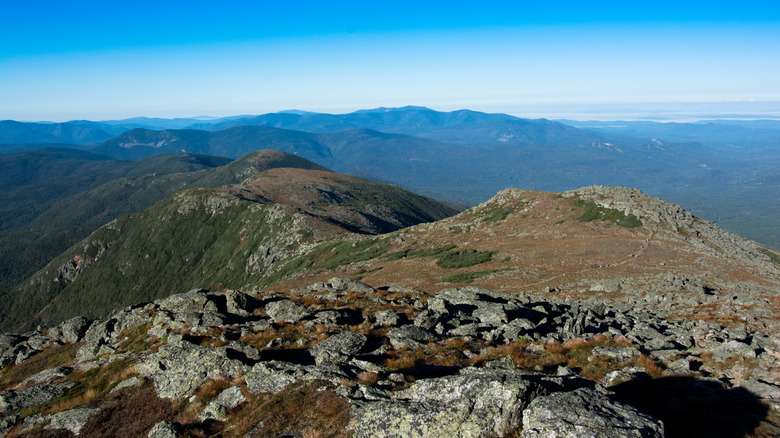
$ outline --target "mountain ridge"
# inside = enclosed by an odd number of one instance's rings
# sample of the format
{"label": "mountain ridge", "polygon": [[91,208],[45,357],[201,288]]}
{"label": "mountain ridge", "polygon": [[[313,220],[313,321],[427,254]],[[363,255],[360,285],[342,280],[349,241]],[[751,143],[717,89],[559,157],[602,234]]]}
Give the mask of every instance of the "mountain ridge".
{"label": "mountain ridge", "polygon": [[[235,160],[202,155],[159,155],[133,162],[119,161],[91,153],[66,150],[40,150],[32,152],[2,157],[4,189],[0,197],[6,207],[1,216],[4,227],[0,240],[0,256],[12,261],[0,267],[2,278],[0,289],[7,289],[30,275],[54,257],[107,222],[120,216],[146,208],[179,190],[192,187],[212,187],[239,183],[251,175],[272,167],[289,166],[325,170],[321,166],[298,157],[276,151],[262,150],[248,154]],[[34,186],[14,188],[13,184],[23,184],[31,178],[49,178]],[[77,157],[87,157],[98,160],[97,164]],[[14,166],[14,160],[30,165]],[[27,169],[22,176],[17,172],[20,168]],[[78,169],[87,169],[84,176]],[[102,172],[100,163],[106,163]]]}
{"label": "mountain ridge", "polygon": [[[250,277],[256,281],[270,275],[265,272],[281,256],[289,257],[300,245],[307,246],[312,239],[366,233],[374,234],[453,214],[456,210],[444,204],[389,186],[320,170],[282,168],[243,176],[243,183],[218,189],[197,188],[177,193],[146,210],[113,220],[53,260],[32,278],[7,293],[4,299],[15,302],[3,312],[2,324],[31,324],[33,315],[46,306],[45,320],[64,313],[73,316],[88,307],[90,312],[108,312],[117,301],[148,299],[184,281],[184,277],[199,278],[214,285],[240,277],[243,285]],[[214,269],[226,264],[233,267],[225,271]],[[104,269],[89,268],[93,263]]]}
{"label": "mountain ridge", "polygon": [[[635,431],[649,437],[684,437],[693,431],[710,436],[775,436],[778,432],[780,328],[780,254],[703,221],[678,206],[625,187],[590,186],[557,194],[508,188],[482,204],[454,216],[377,235],[356,235],[343,224],[374,233],[391,219],[376,220],[394,187],[370,188],[357,179],[319,170],[276,168],[257,174],[236,186],[183,191],[145,211],[115,220],[52,265],[57,281],[75,284],[90,277],[91,286],[43,300],[42,314],[52,316],[83,299],[96,307],[126,306],[93,320],[67,312],[26,333],[0,335],[0,408],[7,417],[0,426],[13,437],[65,429],[85,436],[179,434],[242,436],[323,433],[333,437],[424,436],[443,438],[472,431],[479,437],[515,435],[525,438],[566,435],[624,436]],[[255,283],[222,275],[249,269],[266,270],[270,275]],[[103,273],[118,272],[131,287],[97,272],[107,263]],[[147,214],[156,226],[132,222]],[[145,294],[123,303],[133,288]],[[127,412],[135,412],[139,419],[128,423]],[[228,214],[235,207],[252,214]],[[29,290],[25,298],[42,299]],[[180,270],[188,262],[196,269]]]}

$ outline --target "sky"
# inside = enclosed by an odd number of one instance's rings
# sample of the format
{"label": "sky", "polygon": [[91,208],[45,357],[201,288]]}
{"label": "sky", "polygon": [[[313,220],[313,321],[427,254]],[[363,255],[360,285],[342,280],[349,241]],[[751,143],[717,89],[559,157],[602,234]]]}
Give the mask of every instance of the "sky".
{"label": "sky", "polygon": [[418,105],[444,111],[462,109],[536,116],[554,113],[612,111],[622,108],[642,108],[647,111],[683,108],[704,112],[759,112],[780,117],[780,5],[778,1],[545,1],[395,1],[391,2],[287,1],[78,1],[0,0],[0,118],[29,121],[106,120],[138,116],[167,117],[222,116],[265,113],[293,109],[341,114],[367,108]]}

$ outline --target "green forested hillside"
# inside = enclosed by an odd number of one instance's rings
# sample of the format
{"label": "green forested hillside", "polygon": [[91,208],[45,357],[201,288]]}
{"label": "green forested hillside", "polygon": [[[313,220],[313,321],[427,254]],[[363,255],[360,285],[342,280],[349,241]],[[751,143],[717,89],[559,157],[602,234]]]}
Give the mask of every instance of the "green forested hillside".
{"label": "green forested hillside", "polygon": [[191,287],[237,288],[261,284],[264,279],[283,267],[272,263],[293,256],[300,247],[322,239],[349,235],[353,232],[370,233],[385,232],[422,222],[437,220],[458,212],[447,205],[389,186],[317,170],[278,169],[258,174],[239,185],[218,189],[191,189],[167,198],[146,210],[119,218],[102,227],[57,257],[28,281],[5,293],[3,300],[7,303],[0,317],[4,329],[30,326],[39,321],[49,323],[80,314],[95,317],[117,307],[161,297]]}
{"label": "green forested hillside", "polygon": [[123,215],[144,209],[180,190],[192,187],[216,187],[240,182],[252,174],[276,167],[324,168],[301,158],[274,151],[259,151],[234,161],[226,158],[189,154],[153,156],[136,162],[120,161],[82,151],[53,149],[1,156],[3,190],[1,190],[3,232],[0,236],[0,256],[9,261],[0,267],[0,290],[10,288],[44,266],[49,260],[109,221]]}

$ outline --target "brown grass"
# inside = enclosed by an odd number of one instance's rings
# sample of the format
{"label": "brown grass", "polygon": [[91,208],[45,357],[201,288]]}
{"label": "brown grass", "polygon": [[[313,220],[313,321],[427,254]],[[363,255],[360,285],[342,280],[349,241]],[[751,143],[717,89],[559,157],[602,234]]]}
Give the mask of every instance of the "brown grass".
{"label": "brown grass", "polygon": [[545,351],[551,354],[560,354],[565,353],[566,349],[563,344],[557,341],[551,341],[553,342],[548,342],[544,344],[544,347]]}
{"label": "brown grass", "polygon": [[101,395],[101,391],[95,388],[89,388],[79,395],[75,397],[67,399],[52,406],[45,412],[48,414],[54,414],[75,408],[86,404]]}
{"label": "brown grass", "polygon": [[637,366],[645,368],[650,376],[654,378],[658,378],[663,377],[664,373],[664,368],[651,357],[647,355],[643,354],[636,358],[635,363]]}
{"label": "brown grass", "polygon": [[358,379],[359,383],[366,385],[373,385],[378,382],[380,378],[380,374],[377,372],[367,371],[363,371],[358,374]]}
{"label": "brown grass", "polygon": [[152,426],[161,420],[173,418],[181,404],[158,398],[151,384],[147,383],[139,389],[129,390],[123,390],[107,396],[101,404],[101,409],[86,423],[79,436],[85,438],[110,437],[144,437]]}
{"label": "brown grass", "polygon": [[[312,332],[305,327],[303,322],[292,324],[281,322],[268,329],[242,336],[239,341],[246,344],[254,346],[262,350],[267,349],[266,345],[273,340],[280,339],[285,349],[307,349],[325,338],[321,337],[327,333],[323,332]],[[301,344],[297,343],[302,340]]]}
{"label": "brown grass", "polygon": [[256,436],[275,436],[300,434],[305,437],[318,437],[327,438],[348,437],[350,433],[347,429],[350,419],[348,401],[331,390],[320,390],[325,383],[321,381],[305,381],[291,385],[278,394],[251,394],[247,403],[234,413],[234,418],[226,424],[222,432],[224,436],[243,436],[256,425],[262,421],[262,427]]}
{"label": "brown grass", "polygon": [[327,301],[319,297],[310,295],[306,295],[294,300],[308,307],[312,308],[316,310],[320,310],[326,308]]}
{"label": "brown grass", "polygon": [[397,370],[413,368],[425,362],[425,350],[421,348],[418,348],[413,351],[409,351],[405,346],[395,351],[388,352],[391,356],[385,361],[385,366],[391,369]]}
{"label": "brown grass", "polygon": [[211,345],[214,347],[221,347],[230,344],[230,343],[231,342],[226,339],[218,338],[213,341]]}
{"label": "brown grass", "polygon": [[99,368],[86,371],[76,371],[67,376],[66,380],[77,383],[74,387],[64,393],[61,397],[41,405],[27,408],[22,411],[22,416],[27,416],[38,413],[49,415],[82,406],[94,405],[107,395],[112,388],[119,382],[137,373],[131,363],[126,361],[116,361]]}
{"label": "brown grass", "polygon": [[196,390],[195,394],[200,401],[209,401],[213,399],[223,391],[231,386],[227,378],[218,375],[216,378],[209,380],[204,383]]}

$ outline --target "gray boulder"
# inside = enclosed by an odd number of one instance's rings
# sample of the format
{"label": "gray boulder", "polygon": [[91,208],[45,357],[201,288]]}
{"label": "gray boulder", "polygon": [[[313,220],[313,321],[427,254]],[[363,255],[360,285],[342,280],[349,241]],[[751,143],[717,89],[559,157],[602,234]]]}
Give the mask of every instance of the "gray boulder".
{"label": "gray boulder", "polygon": [[212,298],[211,294],[202,289],[194,289],[185,293],[172,295],[163,299],[155,301],[159,308],[173,312],[200,312],[208,310],[214,311],[218,311],[218,307],[216,303]]}
{"label": "gray boulder", "polygon": [[31,376],[24,380],[23,384],[39,384],[48,383],[55,380],[65,377],[72,372],[72,368],[67,367],[63,366],[57,366],[57,367],[50,369],[42,371]]}
{"label": "gray boulder", "polygon": [[472,316],[477,319],[482,323],[498,326],[508,322],[509,318],[507,314],[505,305],[496,303],[486,302],[480,302],[478,307],[472,312]]}
{"label": "gray boulder", "polygon": [[740,387],[745,389],[767,402],[775,404],[780,404],[780,386],[753,379],[749,379],[739,384]]}
{"label": "gray boulder", "polygon": [[50,423],[43,428],[48,430],[61,429],[70,431],[75,435],[79,435],[81,430],[88,421],[92,415],[100,410],[97,408],[78,408],[57,413],[50,416],[49,415]]}
{"label": "gray boulder", "polygon": [[303,365],[299,365],[287,362],[279,361],[268,361],[255,364],[246,376],[247,389],[252,393],[265,392],[275,393],[283,390],[286,386],[295,382],[311,372],[314,367]]}
{"label": "gray boulder", "polygon": [[93,322],[86,331],[83,337],[84,345],[78,351],[76,357],[77,362],[84,362],[95,358],[103,354],[112,352],[114,350],[108,345],[114,333],[114,328],[116,320],[110,318],[103,320],[98,320]]}
{"label": "gray boulder", "polygon": [[347,330],[331,336],[310,349],[310,353],[315,359],[315,364],[319,364],[327,362],[344,363],[361,350],[367,341],[367,336]]}
{"label": "gray boulder", "polygon": [[257,300],[245,293],[234,290],[228,290],[225,292],[226,304],[228,313],[244,316],[248,316],[253,311],[257,304]]}
{"label": "gray boulder", "polygon": [[74,385],[70,383],[58,384],[35,386],[19,390],[7,390],[0,394],[0,412],[12,412],[20,410],[27,407],[37,406],[55,399],[63,395],[69,389]]}
{"label": "gray boulder", "polygon": [[23,336],[16,334],[10,333],[5,334],[0,334],[0,351],[8,349],[28,339]]}
{"label": "gray boulder", "polygon": [[430,309],[426,309],[418,313],[418,314],[413,321],[414,325],[422,328],[428,330],[433,329],[436,325],[444,320],[441,314]]}
{"label": "gray boulder", "polygon": [[366,284],[356,280],[334,277],[328,280],[328,284],[332,290],[341,291],[349,291],[361,293],[371,293],[376,292],[374,288]]}
{"label": "gray boulder", "polygon": [[4,366],[11,363],[16,364],[20,363],[26,359],[38,353],[40,350],[33,348],[25,342],[15,345],[4,351],[0,357],[0,366]]}
{"label": "gray boulder", "polygon": [[309,317],[311,313],[306,306],[289,300],[272,301],[266,305],[265,308],[267,315],[275,322],[282,322],[295,323],[305,318]]}
{"label": "gray boulder", "polygon": [[479,293],[485,291],[478,288],[464,288],[462,289],[445,289],[437,293],[436,297],[440,298],[454,305],[469,305],[476,306],[483,302]]}
{"label": "gray boulder", "polygon": [[386,335],[394,348],[398,348],[402,345],[406,345],[410,347],[417,347],[428,341],[436,339],[436,335],[422,328],[415,325],[405,325],[391,330]]}
{"label": "gray boulder", "polygon": [[734,340],[732,340],[716,345],[712,350],[714,354],[712,358],[716,361],[723,361],[732,356],[741,356],[745,358],[752,359],[756,357],[756,352],[751,346],[746,343]]}
{"label": "gray boulder", "polygon": [[199,421],[204,421],[208,419],[212,419],[220,421],[224,421],[229,418],[228,409],[233,409],[246,401],[246,399],[239,387],[230,387],[221,392],[216,399],[209,403],[203,411],[197,417]]}
{"label": "gray boulder", "polygon": [[165,420],[157,423],[151,428],[148,434],[148,438],[177,438],[182,434],[182,429],[177,423],[173,423],[169,421]]}
{"label": "gray boulder", "polygon": [[202,384],[208,380],[220,376],[230,379],[244,375],[249,371],[249,367],[239,360],[231,358],[227,347],[204,347],[193,344],[183,339],[182,335],[171,335],[167,344],[160,347],[157,352],[135,367],[141,375],[152,379],[160,398],[177,399],[191,395]]}
{"label": "gray boulder", "polygon": [[628,367],[607,373],[600,383],[605,387],[609,388],[626,382],[645,379],[650,377],[647,371],[644,367]]}
{"label": "gray boulder", "polygon": [[143,381],[136,376],[134,376],[120,382],[109,392],[113,393],[122,390],[122,389],[137,386]]}
{"label": "gray boulder", "polygon": [[391,400],[367,401],[357,401],[353,402],[352,415],[356,418],[354,437],[479,437],[506,436],[519,428],[522,420],[522,411],[535,396],[545,393],[541,386],[526,379],[520,373],[502,370],[479,370],[464,374],[416,381],[409,389],[397,392]]}
{"label": "gray boulder", "polygon": [[61,323],[58,327],[60,332],[60,336],[63,341],[67,343],[75,343],[81,340],[90,325],[90,320],[82,316],[78,316]]}
{"label": "gray boulder", "polygon": [[0,418],[0,437],[4,436],[8,432],[14,427],[19,420],[20,416],[15,414]]}
{"label": "gray boulder", "polygon": [[148,323],[152,322],[153,318],[150,312],[131,309],[126,309],[112,314],[112,317],[115,321],[113,332],[115,337],[124,330],[130,330]]}
{"label": "gray boulder", "polygon": [[378,312],[375,316],[376,325],[381,326],[388,326],[393,327],[397,326],[400,320],[400,316],[395,311],[388,310]]}
{"label": "gray boulder", "polygon": [[627,405],[613,401],[598,391],[591,389],[582,388],[569,392],[560,392],[534,399],[523,413],[523,427],[522,438],[547,438],[568,437],[589,438],[664,437],[663,423]]}

